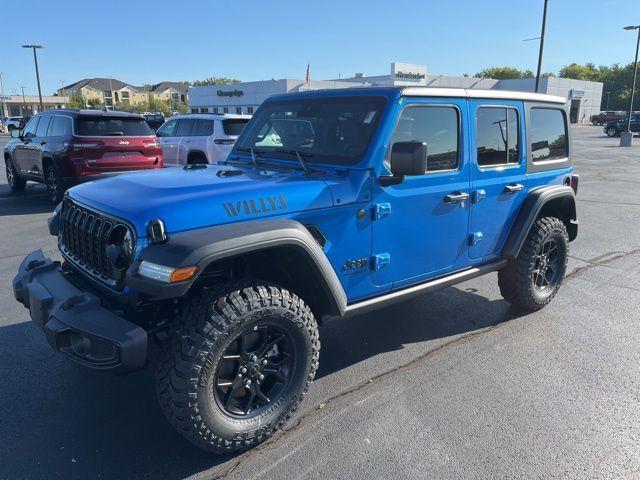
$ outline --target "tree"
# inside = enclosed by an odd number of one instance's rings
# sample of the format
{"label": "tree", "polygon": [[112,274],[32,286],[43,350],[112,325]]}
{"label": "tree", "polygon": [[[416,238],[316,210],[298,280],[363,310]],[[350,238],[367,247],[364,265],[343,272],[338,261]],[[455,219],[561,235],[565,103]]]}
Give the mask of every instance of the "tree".
{"label": "tree", "polygon": [[209,77],[203,80],[196,80],[192,82],[184,82],[194,86],[218,85],[226,84],[230,84],[239,83],[239,80],[231,78],[225,77]]}
{"label": "tree", "polygon": [[475,75],[476,78],[488,78],[501,80],[502,79],[512,79],[529,78],[533,77],[533,72],[530,70],[520,70],[514,67],[504,66],[500,67],[494,67],[486,68],[480,72]]}
{"label": "tree", "polygon": [[101,109],[105,107],[105,105],[103,101],[98,98],[89,98],[86,103],[90,106],[88,107],[90,107],[94,109]]}
{"label": "tree", "polygon": [[74,93],[69,98],[69,102],[68,100],[67,105],[69,108],[76,109],[84,109],[85,107],[85,102],[83,97],[81,93]]}
{"label": "tree", "polygon": [[599,81],[600,77],[600,72],[593,63],[588,63],[584,65],[580,65],[575,63],[573,63],[563,67],[559,73],[560,78],[565,78],[578,79],[592,81]]}

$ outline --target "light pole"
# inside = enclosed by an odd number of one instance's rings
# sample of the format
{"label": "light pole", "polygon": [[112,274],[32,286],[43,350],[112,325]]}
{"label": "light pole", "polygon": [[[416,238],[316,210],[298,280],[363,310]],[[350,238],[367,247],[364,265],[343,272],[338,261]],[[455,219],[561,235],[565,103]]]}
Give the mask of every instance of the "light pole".
{"label": "light pole", "polygon": [[[23,103],[23,106],[21,110],[22,114],[23,116],[26,109],[26,103],[24,89],[26,87],[22,86],[21,87]],[[32,112],[31,112],[32,114],[34,113]]]}
{"label": "light pole", "polygon": [[540,42],[539,53],[535,86],[535,92],[538,92],[539,83],[541,72],[541,68],[542,60],[544,45],[545,29],[546,25],[547,9],[548,0],[544,0],[544,5],[542,25],[541,31]]}
{"label": "light pole", "polygon": [[40,82],[38,65],[36,49],[44,48],[40,45],[23,45],[22,48],[31,48],[33,51],[34,60],[36,73],[38,91],[39,99],[40,111],[44,111],[42,99]]}
{"label": "light pole", "polygon": [[640,49],[640,25],[625,26],[623,30],[638,30],[638,36],[635,56],[634,65],[634,72],[632,86],[631,98],[630,102],[627,126],[627,131],[621,133],[620,146],[631,146],[632,144],[633,133],[631,131],[631,118],[633,110],[633,105],[635,93],[635,89],[637,74],[638,57],[638,53]]}

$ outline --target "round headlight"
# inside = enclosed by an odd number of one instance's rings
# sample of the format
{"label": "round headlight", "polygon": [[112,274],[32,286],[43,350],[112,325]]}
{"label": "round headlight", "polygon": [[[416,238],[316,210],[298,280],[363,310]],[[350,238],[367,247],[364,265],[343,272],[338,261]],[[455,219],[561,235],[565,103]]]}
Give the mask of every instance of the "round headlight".
{"label": "round headlight", "polygon": [[121,224],[115,226],[111,231],[106,247],[106,253],[113,266],[119,269],[127,268],[133,258],[135,247],[132,233],[129,228]]}

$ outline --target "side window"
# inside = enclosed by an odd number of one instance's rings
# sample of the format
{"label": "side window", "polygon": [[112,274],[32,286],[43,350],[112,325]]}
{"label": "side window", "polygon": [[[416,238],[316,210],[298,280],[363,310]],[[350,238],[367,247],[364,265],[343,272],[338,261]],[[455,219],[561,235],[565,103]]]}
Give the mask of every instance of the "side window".
{"label": "side window", "polygon": [[61,116],[53,116],[50,124],[49,129],[48,136],[53,137],[67,137],[71,135],[71,119],[67,117]]}
{"label": "side window", "polygon": [[180,119],[178,123],[175,134],[175,136],[180,137],[190,136],[195,122],[193,119]]}
{"label": "side window", "polygon": [[477,160],[478,166],[483,167],[518,164],[520,160],[518,110],[513,108],[489,107],[481,107],[477,109],[476,122],[476,138]]}
{"label": "side window", "polygon": [[214,121],[210,120],[199,119],[196,120],[192,135],[195,136],[209,136],[213,135]]}
{"label": "side window", "polygon": [[33,117],[27,124],[24,129],[23,133],[23,137],[26,138],[30,138],[35,137],[36,131],[39,121],[41,117]]}
{"label": "side window", "polygon": [[[403,110],[391,140],[389,151],[394,143],[408,141],[419,141],[426,142],[428,155],[426,172],[432,172],[457,169],[459,164],[459,113],[455,107],[445,106],[408,106]],[[386,161],[388,165],[388,153]]]}
{"label": "side window", "polygon": [[559,109],[543,108],[531,108],[530,115],[531,124],[529,133],[531,138],[531,154],[533,162],[565,158],[568,156],[567,127],[565,112]]}
{"label": "side window", "polygon": [[50,116],[43,116],[38,124],[36,131],[36,137],[40,137],[40,138],[48,136],[47,135],[47,133],[48,127],[52,117]]}
{"label": "side window", "polygon": [[175,136],[175,131],[177,123],[177,121],[175,120],[171,120],[167,122],[156,132],[157,137],[171,137]]}

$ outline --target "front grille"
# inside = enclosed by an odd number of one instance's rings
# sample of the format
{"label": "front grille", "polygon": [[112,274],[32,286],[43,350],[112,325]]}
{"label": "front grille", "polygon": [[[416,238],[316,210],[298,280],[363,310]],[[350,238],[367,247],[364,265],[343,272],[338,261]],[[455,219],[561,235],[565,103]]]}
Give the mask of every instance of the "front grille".
{"label": "front grille", "polygon": [[79,205],[67,197],[64,201],[60,215],[60,233],[59,242],[60,248],[67,260],[104,283],[112,287],[117,287],[121,282],[126,271],[114,268],[106,253],[109,237],[114,227],[120,223],[115,219],[95,212]]}

